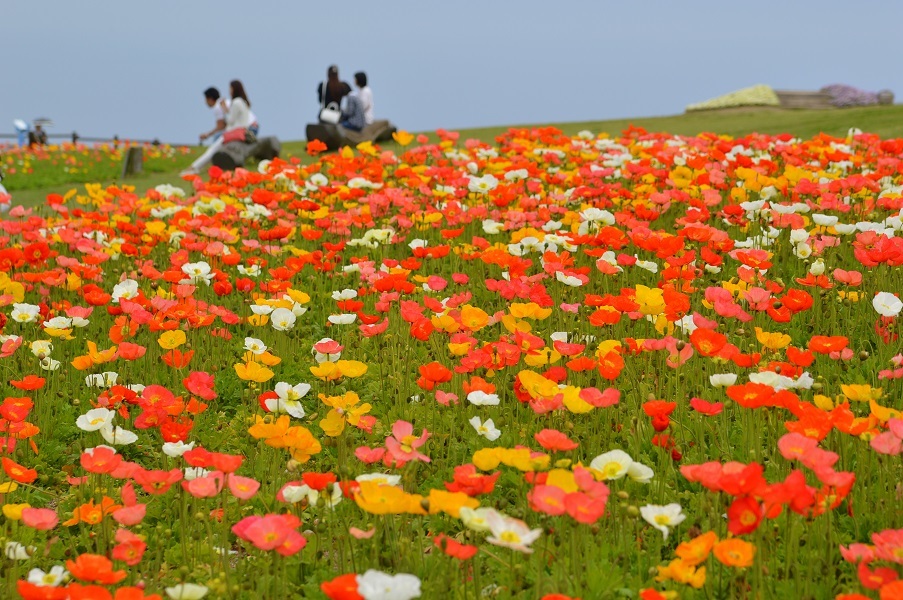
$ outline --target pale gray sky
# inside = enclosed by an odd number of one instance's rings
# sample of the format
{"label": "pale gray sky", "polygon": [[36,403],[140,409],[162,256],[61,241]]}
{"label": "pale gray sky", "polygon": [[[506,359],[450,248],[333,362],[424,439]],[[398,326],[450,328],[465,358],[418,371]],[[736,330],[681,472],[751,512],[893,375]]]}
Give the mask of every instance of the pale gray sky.
{"label": "pale gray sky", "polygon": [[213,124],[201,92],[212,84],[225,91],[230,78],[243,80],[263,131],[287,140],[304,138],[304,126],[317,115],[315,88],[330,64],[339,64],[341,77],[351,82],[354,71],[367,71],[374,94],[376,115],[410,131],[494,125],[573,121],[680,113],[687,104],[761,82],[780,89],[815,89],[831,83],[847,83],[874,92],[887,87],[903,98],[899,43],[903,4],[895,0],[763,0],[743,3],[726,0],[642,1],[433,0],[310,2],[261,2],[168,0],[103,2],[88,0],[2,0],[0,11],[0,54],[3,66],[0,90],[0,132],[12,132],[12,120],[48,116],[57,123],[52,132],[78,131],[82,136],[119,136],[191,143]]}

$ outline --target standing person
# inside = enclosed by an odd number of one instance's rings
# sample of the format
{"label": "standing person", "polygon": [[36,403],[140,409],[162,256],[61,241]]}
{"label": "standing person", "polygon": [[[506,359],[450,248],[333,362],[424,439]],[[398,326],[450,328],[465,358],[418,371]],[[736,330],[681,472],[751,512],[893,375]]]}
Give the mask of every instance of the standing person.
{"label": "standing person", "polygon": [[357,72],[354,76],[355,82],[359,89],[354,92],[360,99],[364,114],[364,119],[365,125],[369,125],[373,123],[374,119],[373,102],[373,96],[371,88],[368,85],[368,80],[365,72]]}
{"label": "standing person", "polygon": [[[242,128],[254,131],[258,126],[256,119],[250,109],[250,102],[242,83],[238,80],[234,80],[230,82],[230,89],[231,103],[221,98],[220,105],[225,112],[225,131]],[[198,174],[202,169],[210,164],[214,155],[223,144],[222,136],[214,141],[208,149],[185,170],[180,174],[185,175]]]}
{"label": "standing person", "polygon": [[340,106],[343,98],[353,91],[348,83],[340,80],[337,66],[333,65],[328,68],[326,81],[319,84],[317,88],[317,95],[321,108],[328,106],[331,102]]}

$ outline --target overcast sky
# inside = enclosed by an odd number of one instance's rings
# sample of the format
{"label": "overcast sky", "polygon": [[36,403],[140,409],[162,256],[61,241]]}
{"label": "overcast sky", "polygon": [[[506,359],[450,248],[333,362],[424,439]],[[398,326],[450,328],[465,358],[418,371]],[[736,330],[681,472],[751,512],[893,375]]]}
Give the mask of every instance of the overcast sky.
{"label": "overcast sky", "polygon": [[303,138],[305,124],[317,116],[316,88],[330,63],[338,64],[342,78],[351,82],[354,71],[367,71],[373,92],[376,115],[410,131],[495,125],[575,121],[681,113],[686,105],[760,82],[781,89],[817,89],[830,83],[845,83],[870,91],[890,89],[903,99],[903,68],[899,41],[903,18],[903,2],[864,0],[649,1],[445,0],[302,2],[168,0],[101,2],[89,0],[0,0],[0,55],[3,67],[0,88],[0,133],[12,132],[13,118],[52,117],[55,133],[77,131],[83,136],[113,136],[193,142],[214,124],[201,92],[212,84],[226,91],[229,79],[241,78],[265,133],[289,140]]}

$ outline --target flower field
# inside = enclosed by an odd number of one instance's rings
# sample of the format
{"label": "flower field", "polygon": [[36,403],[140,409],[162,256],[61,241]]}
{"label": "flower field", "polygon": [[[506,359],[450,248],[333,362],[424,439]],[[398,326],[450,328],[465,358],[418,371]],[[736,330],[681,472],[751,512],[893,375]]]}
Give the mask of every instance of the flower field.
{"label": "flower field", "polygon": [[308,143],[312,161],[265,161],[256,172],[241,170],[192,178],[193,196],[167,185],[138,194],[116,187],[87,186],[87,194],[51,195],[39,209],[15,208],[0,222],[1,365],[8,375],[0,408],[2,597],[33,599],[331,598],[336,599],[539,598],[903,598],[903,416],[900,324],[903,253],[903,142],[861,133],[846,139],[756,135],[679,137],[632,128],[615,137],[540,128],[510,130],[490,144],[439,130],[437,141],[400,132],[398,153],[367,144],[326,155]]}
{"label": "flower field", "polygon": [[[23,147],[0,144],[0,169],[4,177],[4,186],[12,191],[73,183],[86,183],[115,178],[121,173],[123,157],[127,148],[133,144],[125,142],[117,145],[103,144],[64,143],[57,145]],[[142,144],[144,159],[144,170],[151,172],[168,171],[186,162],[182,159],[190,153],[190,148],[161,145]]]}

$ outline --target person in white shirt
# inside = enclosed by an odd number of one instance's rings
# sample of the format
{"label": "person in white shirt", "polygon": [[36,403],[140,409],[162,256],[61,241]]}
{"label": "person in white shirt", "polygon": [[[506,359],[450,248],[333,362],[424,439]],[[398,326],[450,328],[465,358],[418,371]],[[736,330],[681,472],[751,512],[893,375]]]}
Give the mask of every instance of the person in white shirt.
{"label": "person in white shirt", "polygon": [[354,76],[355,82],[359,89],[354,92],[361,102],[364,114],[364,121],[365,125],[372,124],[374,120],[373,101],[373,96],[371,88],[369,87],[366,73],[362,72],[357,72]]}
{"label": "person in white shirt", "polygon": [[214,117],[215,125],[214,129],[199,135],[201,143],[209,138],[212,142],[217,140],[225,130],[226,125],[225,118],[225,112],[220,102],[220,93],[216,87],[211,87],[204,91],[205,101],[208,107],[210,107]]}
{"label": "person in white shirt", "polygon": [[[238,80],[233,80],[230,84],[231,103],[222,98],[218,105],[224,113],[224,125],[223,132],[241,128],[251,130],[255,135],[259,127],[256,117],[250,110],[250,103],[242,83]],[[183,171],[181,175],[197,174],[212,162],[213,155],[218,151],[223,144],[222,137],[218,137],[200,157],[193,162],[189,168]]]}
{"label": "person in white shirt", "polygon": [[10,207],[11,196],[3,185],[2,182],[2,172],[0,172],[0,212],[4,213],[8,211]]}

